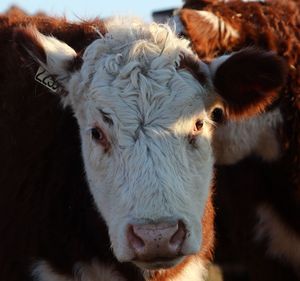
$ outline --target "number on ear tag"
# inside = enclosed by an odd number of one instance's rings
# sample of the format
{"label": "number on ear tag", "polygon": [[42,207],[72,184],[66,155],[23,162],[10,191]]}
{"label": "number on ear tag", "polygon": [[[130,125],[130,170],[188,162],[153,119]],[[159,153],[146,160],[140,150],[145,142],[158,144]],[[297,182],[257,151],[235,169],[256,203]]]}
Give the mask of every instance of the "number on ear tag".
{"label": "number on ear tag", "polygon": [[35,76],[35,80],[49,89],[53,92],[56,93],[58,90],[59,86],[58,84],[53,77],[53,76],[48,73],[45,69],[40,66]]}

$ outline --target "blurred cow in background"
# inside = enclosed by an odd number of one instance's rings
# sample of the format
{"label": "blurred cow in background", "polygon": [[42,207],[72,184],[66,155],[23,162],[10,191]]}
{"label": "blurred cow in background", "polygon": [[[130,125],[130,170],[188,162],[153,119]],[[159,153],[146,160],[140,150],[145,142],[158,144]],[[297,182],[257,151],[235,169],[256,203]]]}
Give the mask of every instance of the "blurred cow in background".
{"label": "blurred cow in background", "polygon": [[[232,121],[233,111],[224,106],[215,112],[215,120],[218,124],[213,139],[213,143],[216,160],[216,227],[217,236],[216,261],[222,264],[225,274],[245,268],[250,280],[299,280],[300,275],[300,133],[300,1],[289,1],[281,0],[253,2],[232,1],[188,0],[181,10],[177,10],[175,18],[178,32],[190,39],[192,47],[201,59],[209,61],[218,56],[250,46],[274,52],[286,60],[288,67],[288,80],[286,86],[282,89],[280,97],[270,105],[264,113],[256,117],[246,118],[242,121]],[[233,280],[232,274],[228,280]]]}

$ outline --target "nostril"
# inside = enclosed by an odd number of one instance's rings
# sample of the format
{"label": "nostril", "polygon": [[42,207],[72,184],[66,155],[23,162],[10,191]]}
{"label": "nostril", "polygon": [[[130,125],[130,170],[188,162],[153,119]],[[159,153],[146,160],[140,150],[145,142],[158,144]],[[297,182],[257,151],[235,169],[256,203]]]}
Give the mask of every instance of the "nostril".
{"label": "nostril", "polygon": [[141,237],[140,237],[135,233],[134,228],[132,225],[130,227],[129,225],[127,236],[128,234],[128,240],[133,248],[137,250],[142,248],[145,247],[145,244]]}
{"label": "nostril", "polygon": [[177,221],[177,223],[169,223],[169,222],[153,224],[144,224],[128,225],[127,233],[127,237],[129,245],[135,254],[137,259],[145,259],[149,260],[158,257],[176,257],[180,252],[186,237],[186,230],[185,226],[182,221]]}
{"label": "nostril", "polygon": [[176,248],[180,248],[178,247],[182,246],[183,241],[185,240],[186,232],[184,224],[183,224],[180,220],[178,224],[178,228],[177,230],[173,235],[170,240],[170,245],[171,245]]}

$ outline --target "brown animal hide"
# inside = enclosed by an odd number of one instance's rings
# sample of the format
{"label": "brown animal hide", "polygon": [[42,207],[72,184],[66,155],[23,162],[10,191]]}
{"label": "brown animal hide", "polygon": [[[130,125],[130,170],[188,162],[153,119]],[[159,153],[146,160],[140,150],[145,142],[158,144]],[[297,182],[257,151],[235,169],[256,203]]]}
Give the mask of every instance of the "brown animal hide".
{"label": "brown animal hide", "polygon": [[[183,8],[178,12],[185,29],[185,34],[191,41],[193,47],[200,58],[209,61],[216,56],[251,46],[272,51],[284,58],[288,65],[288,79],[286,85],[281,92],[281,96],[269,109],[280,108],[284,121],[283,126],[279,127],[276,134],[280,144],[281,156],[273,163],[268,163],[252,156],[232,166],[217,166],[216,181],[217,229],[217,260],[230,265],[232,260],[240,264],[246,264],[250,280],[299,280],[300,260],[294,252],[298,249],[296,241],[300,241],[300,104],[300,1],[291,1],[279,0],[260,2],[224,1],[211,1],[191,0],[185,2]],[[267,214],[272,214],[274,223],[268,225],[269,230],[273,227],[279,233],[291,233],[285,236],[285,243],[279,243],[279,238],[264,236],[256,239],[261,230],[268,228],[261,218]],[[224,266],[225,272],[229,266]],[[256,226],[259,220],[259,228]]]}

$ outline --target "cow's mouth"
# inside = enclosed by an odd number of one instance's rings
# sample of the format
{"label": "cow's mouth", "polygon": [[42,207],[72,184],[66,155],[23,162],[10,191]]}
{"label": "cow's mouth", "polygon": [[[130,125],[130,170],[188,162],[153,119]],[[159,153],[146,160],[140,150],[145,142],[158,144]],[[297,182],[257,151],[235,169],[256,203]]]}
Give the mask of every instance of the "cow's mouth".
{"label": "cow's mouth", "polygon": [[161,258],[155,258],[155,260],[148,260],[144,261],[138,260],[134,260],[133,263],[140,268],[146,270],[154,270],[165,269],[173,267],[180,263],[183,259],[182,255],[178,257],[174,258],[159,257]]}

